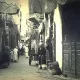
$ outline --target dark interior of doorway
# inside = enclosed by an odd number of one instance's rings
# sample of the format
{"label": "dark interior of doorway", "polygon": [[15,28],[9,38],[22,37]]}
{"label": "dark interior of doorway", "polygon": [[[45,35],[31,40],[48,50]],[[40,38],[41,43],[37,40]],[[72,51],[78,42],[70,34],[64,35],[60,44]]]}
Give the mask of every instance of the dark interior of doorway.
{"label": "dark interior of doorway", "polygon": [[70,41],[80,41],[80,2],[76,1],[78,2],[74,2],[66,4],[62,6],[61,5],[61,10],[62,16],[61,14],[62,18],[62,35],[64,40],[65,35],[67,35],[67,39]]}

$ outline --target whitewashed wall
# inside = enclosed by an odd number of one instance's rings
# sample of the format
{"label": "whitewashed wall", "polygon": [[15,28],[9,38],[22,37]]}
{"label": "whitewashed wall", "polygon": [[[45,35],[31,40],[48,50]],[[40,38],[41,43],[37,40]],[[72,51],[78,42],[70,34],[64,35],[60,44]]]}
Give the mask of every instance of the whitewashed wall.
{"label": "whitewashed wall", "polygon": [[54,16],[54,20],[56,24],[56,61],[58,61],[61,69],[62,69],[62,25],[60,13],[58,5],[56,9],[55,8]]}

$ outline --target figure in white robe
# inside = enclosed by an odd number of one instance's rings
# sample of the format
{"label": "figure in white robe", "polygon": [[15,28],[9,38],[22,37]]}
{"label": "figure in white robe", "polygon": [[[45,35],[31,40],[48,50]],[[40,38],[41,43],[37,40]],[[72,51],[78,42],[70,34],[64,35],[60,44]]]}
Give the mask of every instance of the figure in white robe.
{"label": "figure in white robe", "polygon": [[25,57],[28,58],[29,57],[28,54],[28,46],[26,46],[24,45]]}
{"label": "figure in white robe", "polygon": [[13,51],[14,55],[14,60],[15,62],[18,61],[18,49],[16,48],[15,47]]}

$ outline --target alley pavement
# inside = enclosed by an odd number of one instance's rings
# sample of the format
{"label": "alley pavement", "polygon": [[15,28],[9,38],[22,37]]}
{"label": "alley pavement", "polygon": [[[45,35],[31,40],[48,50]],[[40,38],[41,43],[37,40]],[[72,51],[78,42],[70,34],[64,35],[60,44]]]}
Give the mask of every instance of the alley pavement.
{"label": "alley pavement", "polygon": [[29,66],[28,63],[28,58],[27,60],[24,56],[20,56],[20,58],[18,62],[16,63],[11,63],[9,67],[4,69],[0,69],[0,80],[74,80],[70,78],[65,78],[61,76],[54,76],[47,70],[41,70],[37,68],[39,67],[35,66],[35,62],[33,60],[32,65],[33,66]]}

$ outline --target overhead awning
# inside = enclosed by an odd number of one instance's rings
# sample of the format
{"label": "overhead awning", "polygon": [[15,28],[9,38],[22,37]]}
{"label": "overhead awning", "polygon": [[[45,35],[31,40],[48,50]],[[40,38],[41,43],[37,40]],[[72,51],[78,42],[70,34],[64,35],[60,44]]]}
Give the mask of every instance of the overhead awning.
{"label": "overhead awning", "polygon": [[0,2],[0,13],[13,14],[17,14],[19,11],[19,9],[17,5],[13,5],[12,3],[8,4],[5,2]]}
{"label": "overhead awning", "polygon": [[30,14],[37,13],[43,14],[44,13],[49,13],[53,11],[54,11],[54,10],[57,6],[57,4],[61,4],[61,5],[66,3],[67,0],[29,0],[29,3],[30,7],[29,5],[30,10]]}
{"label": "overhead awning", "polygon": [[42,14],[44,11],[43,7],[44,9],[43,5],[44,7],[44,0],[29,0],[29,6],[30,10],[29,8],[30,12],[29,10],[30,14],[38,13]]}
{"label": "overhead awning", "polygon": [[45,13],[49,13],[53,12],[56,8],[57,7],[57,3],[56,0],[44,0],[44,11]]}
{"label": "overhead awning", "polygon": [[43,14],[36,13],[31,15],[30,14],[29,21],[33,22],[34,28],[36,27],[37,29],[38,27],[44,18]]}
{"label": "overhead awning", "polygon": [[29,18],[30,21],[37,25],[39,25],[39,22],[34,18],[36,17],[31,17],[33,18]]}
{"label": "overhead awning", "polygon": [[36,13],[43,14],[44,12],[49,13],[53,11],[56,7],[56,3],[57,5],[56,0],[29,0],[30,10],[30,14]]}
{"label": "overhead awning", "polygon": [[60,5],[64,5],[64,4],[76,1],[80,1],[80,0],[29,0],[29,9],[30,7],[29,11],[30,9],[30,14],[39,13],[39,14],[48,13],[50,13],[55,10],[53,9],[56,9],[58,3]]}
{"label": "overhead awning", "polygon": [[[57,1],[57,4],[64,5],[68,0],[56,0]],[[69,0],[70,1],[70,0]]]}

